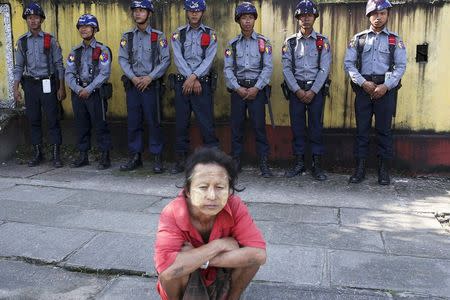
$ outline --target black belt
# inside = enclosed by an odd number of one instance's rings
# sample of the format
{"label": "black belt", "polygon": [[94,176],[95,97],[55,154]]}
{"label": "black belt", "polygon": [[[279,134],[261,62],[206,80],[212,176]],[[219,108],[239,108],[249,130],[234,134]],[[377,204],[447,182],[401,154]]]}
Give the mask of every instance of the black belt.
{"label": "black belt", "polygon": [[[205,83],[209,83],[211,81],[211,77],[210,75],[206,75],[201,77],[200,77],[197,79],[201,82]],[[175,76],[175,80],[178,82],[183,82],[187,79],[186,78],[184,75],[180,74],[174,74]]]}
{"label": "black belt", "polygon": [[383,84],[385,80],[385,75],[363,75],[363,76],[367,81],[371,81],[375,83],[376,84]]}
{"label": "black belt", "polygon": [[303,81],[297,80],[297,84],[299,85],[302,90],[307,90],[311,89],[311,88],[313,85],[315,81],[313,80],[307,81]]}
{"label": "black belt", "polygon": [[238,84],[243,87],[248,88],[254,87],[256,84],[258,80],[259,79],[238,79]]}
{"label": "black belt", "polygon": [[23,76],[24,81],[25,80],[32,81],[41,81],[45,79],[49,79],[51,80],[55,79],[55,76],[53,75],[50,76],[40,77],[27,76]]}

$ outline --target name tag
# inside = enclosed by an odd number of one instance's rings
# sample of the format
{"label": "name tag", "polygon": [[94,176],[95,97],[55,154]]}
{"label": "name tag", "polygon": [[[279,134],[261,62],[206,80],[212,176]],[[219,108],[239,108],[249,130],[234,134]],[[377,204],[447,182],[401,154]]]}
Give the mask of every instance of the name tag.
{"label": "name tag", "polygon": [[389,80],[392,76],[392,72],[386,72],[385,75],[385,81],[384,79],[385,82]]}
{"label": "name tag", "polygon": [[43,93],[47,94],[50,93],[51,93],[51,80],[49,79],[43,79],[42,82],[42,87]]}

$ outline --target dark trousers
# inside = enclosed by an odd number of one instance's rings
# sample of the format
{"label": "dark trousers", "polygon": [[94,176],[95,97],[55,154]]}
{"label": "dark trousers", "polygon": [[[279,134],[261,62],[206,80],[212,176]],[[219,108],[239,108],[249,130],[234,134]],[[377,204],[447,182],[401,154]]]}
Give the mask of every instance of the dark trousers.
{"label": "dark trousers", "polygon": [[177,82],[175,85],[175,99],[176,121],[176,134],[175,153],[187,153],[189,145],[189,123],[192,111],[194,112],[197,121],[202,135],[204,147],[218,147],[219,143],[215,133],[214,120],[214,107],[211,88],[209,83],[202,83],[202,91],[201,95],[193,95],[186,96],[182,94],[182,86],[184,82]]}
{"label": "dark trousers", "polygon": [[236,92],[232,92],[231,97],[231,121],[230,119],[232,135],[232,156],[237,157],[243,153],[244,129],[245,119],[247,110],[248,110],[250,118],[254,131],[256,143],[256,151],[259,156],[268,156],[270,148],[267,140],[265,118],[265,109],[266,97],[263,89],[257,93],[257,97],[253,100],[243,100]]}
{"label": "dark trousers", "polygon": [[51,93],[45,94],[42,90],[42,81],[38,80],[31,80],[27,79],[23,81],[26,110],[26,115],[30,123],[31,131],[31,141],[33,145],[42,144],[42,108],[45,112],[48,126],[49,138],[50,143],[60,145],[62,142],[61,130],[58,117],[58,106],[56,81],[52,79],[51,89],[52,89]]}
{"label": "dark trousers", "polygon": [[393,114],[395,110],[395,91],[393,90],[388,91],[382,98],[375,100],[371,100],[369,95],[361,88],[356,88],[355,108],[357,131],[354,147],[354,154],[356,158],[364,159],[368,157],[369,149],[369,135],[372,122],[372,116],[375,115],[375,125],[378,141],[378,156],[387,159],[391,159],[393,155],[393,142],[391,128]]}
{"label": "dark trousers", "polygon": [[106,103],[101,100],[98,92],[96,91],[90,95],[88,99],[81,99],[74,93],[72,93],[72,104],[74,115],[74,117],[78,135],[77,140],[77,144],[79,151],[87,151],[91,149],[91,128],[94,127],[98,146],[102,152],[109,151],[112,145],[110,131],[106,119]]}
{"label": "dark trousers", "polygon": [[[291,127],[293,137],[292,146],[294,155],[303,155],[305,152],[307,134],[308,134],[311,147],[311,151],[313,155],[324,155],[324,148],[322,136],[323,125],[322,120],[324,102],[324,98],[321,89],[309,104],[305,104],[298,99],[294,93],[290,93],[289,107]],[[308,115],[308,130],[306,130],[306,112]]]}
{"label": "dark trousers", "polygon": [[144,129],[143,124],[144,118],[147,122],[149,127],[149,151],[153,154],[161,154],[163,147],[163,134],[161,124],[158,123],[157,113],[157,106],[156,89],[153,84],[143,92],[141,92],[134,86],[126,91],[127,98],[128,126],[128,146],[130,154],[142,153],[144,148],[143,143],[143,135]]}

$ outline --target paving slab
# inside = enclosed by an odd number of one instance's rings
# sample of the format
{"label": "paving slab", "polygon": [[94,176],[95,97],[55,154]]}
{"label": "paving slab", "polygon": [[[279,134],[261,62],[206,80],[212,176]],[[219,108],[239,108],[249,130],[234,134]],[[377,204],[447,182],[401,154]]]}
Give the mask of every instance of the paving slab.
{"label": "paving slab", "polygon": [[252,217],[256,220],[262,220],[295,223],[307,223],[330,224],[338,224],[338,208],[332,208],[300,205],[267,204],[265,203],[248,203],[248,207]]}
{"label": "paving slab", "polygon": [[105,174],[109,174],[106,170],[98,171],[100,170],[84,168],[80,169],[69,168],[65,167],[65,168],[54,169],[47,172],[34,175],[30,177],[30,179],[37,180],[41,180],[61,182],[86,181],[92,180],[94,178],[100,176],[104,176]]}
{"label": "paving slab", "polygon": [[98,295],[96,297],[97,300],[121,300],[125,299],[136,300],[146,300],[153,299],[155,300],[160,299],[159,295],[156,290],[156,286],[157,278],[148,278],[132,277],[122,276],[113,280],[113,282],[109,285]]}
{"label": "paving slab", "polygon": [[11,200],[0,200],[0,220],[19,222],[39,224],[41,225],[56,226],[68,218],[72,218],[80,214],[81,209],[74,207],[55,205],[36,202],[10,201]]}
{"label": "paving slab", "polygon": [[0,164],[0,176],[8,177],[12,177],[25,178],[52,170],[54,169],[52,165],[48,163],[45,163],[35,167],[29,167],[26,165],[21,165],[11,161],[4,163]]}
{"label": "paving slab", "polygon": [[152,215],[140,213],[121,212],[115,211],[93,210],[83,210],[78,213],[68,216],[63,220],[59,218],[57,224],[64,227],[88,229],[124,233],[131,233],[149,235],[153,235],[156,233],[159,220],[159,215]]}
{"label": "paving slab", "polygon": [[442,227],[433,214],[429,213],[408,213],[362,209],[342,208],[340,214],[342,226],[352,226],[370,230],[387,231],[396,232],[403,231],[407,231],[419,233],[428,232],[441,233],[445,232]]}
{"label": "paving slab", "polygon": [[39,300],[54,300],[58,299],[77,300],[91,299],[103,289],[109,281],[108,277],[99,276],[70,272],[61,269],[48,266],[38,266],[22,262],[14,261],[0,261],[0,299],[15,299],[26,300],[30,299]]}
{"label": "paving slab", "polygon": [[149,207],[143,210],[144,213],[155,214],[160,214],[164,207],[171,202],[174,198],[163,198],[157,202],[153,204]]}
{"label": "paving slab", "polygon": [[15,186],[15,183],[8,182],[4,182],[0,181],[0,190],[11,188]]}
{"label": "paving slab", "polygon": [[283,284],[262,283],[258,282],[252,282],[246,290],[244,295],[243,300],[252,300],[254,299],[263,300],[312,300],[382,300],[393,299],[392,295],[386,292],[377,291],[336,288],[319,288],[304,286],[295,286]]}
{"label": "paving slab", "polygon": [[82,248],[67,259],[65,266],[77,268],[78,267],[96,270],[109,270],[120,271],[133,274],[143,273],[147,273],[152,275],[156,275],[154,268],[153,258],[154,236],[150,237],[146,236],[115,233],[103,233],[97,236]]}
{"label": "paving slab", "polygon": [[39,186],[17,185],[9,189],[5,190],[0,193],[0,199],[29,202],[38,202],[50,204],[54,204],[59,202],[73,195],[77,192],[76,190],[56,188],[51,187]]}
{"label": "paving slab", "polygon": [[48,263],[53,263],[63,260],[69,254],[80,247],[94,237],[96,233],[86,231],[48,227],[19,223],[8,223],[0,227],[0,256],[7,257],[23,257],[35,259]]}
{"label": "paving slab", "polygon": [[344,228],[336,225],[321,225],[301,224],[274,222],[270,222],[270,233],[267,238],[271,244],[299,245],[313,247],[321,247],[331,249],[355,250],[384,253],[385,251],[380,232],[348,227]]}
{"label": "paving slab", "polygon": [[332,286],[341,286],[370,289],[379,289],[396,291],[415,292],[434,296],[447,297],[450,293],[450,261],[445,260],[399,256],[394,256],[379,254],[336,250],[329,253],[330,260],[331,282]]}
{"label": "paving slab", "polygon": [[425,257],[446,259],[450,261],[450,233],[438,234],[427,233],[401,232],[400,233],[394,232],[385,232],[383,234],[387,252],[398,255]]}
{"label": "paving slab", "polygon": [[156,196],[142,195],[130,194],[114,192],[104,192],[98,191],[80,190],[58,204],[65,205],[75,206],[87,209],[107,210],[116,211],[136,212],[144,210],[160,200],[161,198]]}
{"label": "paving slab", "polygon": [[295,246],[277,245],[267,244],[267,259],[266,264],[262,266],[256,275],[255,280],[259,280],[273,282],[281,282],[299,285],[301,284],[317,286],[324,284],[322,274],[325,264],[326,254],[324,250],[316,248],[310,248]]}

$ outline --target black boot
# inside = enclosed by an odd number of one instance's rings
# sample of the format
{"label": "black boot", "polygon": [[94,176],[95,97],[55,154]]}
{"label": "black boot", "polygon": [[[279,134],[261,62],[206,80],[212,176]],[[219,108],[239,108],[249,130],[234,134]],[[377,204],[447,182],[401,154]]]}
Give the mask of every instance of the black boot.
{"label": "black boot", "polygon": [[80,151],[79,154],[78,158],[73,161],[71,165],[72,168],[78,168],[84,166],[89,165],[88,152],[86,151]]}
{"label": "black boot", "polygon": [[44,156],[42,150],[42,146],[40,145],[33,145],[33,152],[34,150],[33,158],[28,162],[28,166],[31,167],[37,166],[38,165],[44,160]]}
{"label": "black boot", "polygon": [[184,153],[177,153],[176,156],[176,160],[175,164],[171,170],[171,174],[176,174],[181,173],[185,170],[185,166],[186,154]]}
{"label": "black boot", "polygon": [[160,154],[155,154],[154,157],[153,169],[153,173],[158,174],[160,174],[164,172],[162,161],[162,155]]}
{"label": "black boot", "polygon": [[52,150],[52,157],[53,165],[55,168],[59,168],[63,167],[63,165],[60,158],[60,146],[56,144],[54,144]]}
{"label": "black boot", "polygon": [[357,166],[353,175],[350,177],[349,182],[350,183],[359,183],[365,179],[365,175],[366,159],[357,159]]}
{"label": "black boot", "polygon": [[233,157],[233,161],[235,168],[238,173],[242,172],[242,168],[241,159],[240,157]]}
{"label": "black boot", "polygon": [[131,171],[137,168],[142,167],[143,163],[142,165],[141,154],[139,153],[137,153],[130,157],[129,161],[125,164],[120,166],[120,170],[123,171]]}
{"label": "black boot", "polygon": [[98,165],[97,168],[99,170],[103,170],[107,169],[111,166],[110,155],[109,151],[103,151]]}
{"label": "black boot", "polygon": [[380,157],[379,156],[378,167],[378,183],[381,185],[389,185],[390,183],[389,169],[389,165],[387,160]]}
{"label": "black boot", "polygon": [[304,172],[306,171],[306,169],[304,163],[304,155],[296,155],[295,161],[295,165],[290,169],[285,172],[284,176],[288,178],[291,178],[295,176],[300,175]]}
{"label": "black boot", "polygon": [[319,181],[324,181],[328,178],[321,167],[321,164],[320,159],[321,161],[321,156],[319,155],[313,155],[312,166],[312,174],[315,179]]}
{"label": "black boot", "polygon": [[260,166],[261,175],[262,177],[267,178],[273,177],[273,174],[270,169],[268,165],[268,160],[267,156],[261,156],[260,159],[260,163],[259,168]]}

